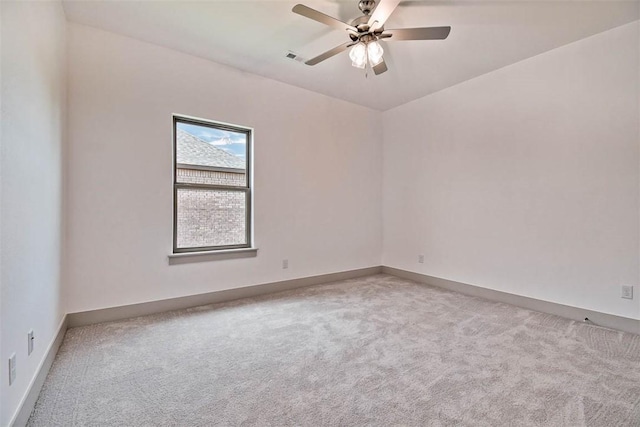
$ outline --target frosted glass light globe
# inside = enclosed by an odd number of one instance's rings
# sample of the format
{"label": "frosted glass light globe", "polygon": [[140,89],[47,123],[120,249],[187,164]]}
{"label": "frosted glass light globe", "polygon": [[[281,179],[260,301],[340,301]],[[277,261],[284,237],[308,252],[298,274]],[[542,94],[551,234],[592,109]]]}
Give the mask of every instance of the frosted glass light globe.
{"label": "frosted glass light globe", "polygon": [[381,63],[383,59],[383,55],[384,51],[380,44],[376,41],[372,41],[367,46],[367,50],[369,62],[372,67],[377,65]]}
{"label": "frosted glass light globe", "polygon": [[358,43],[350,50],[349,56],[352,61],[352,66],[359,68],[365,68],[367,61],[367,50],[366,46],[362,43]]}

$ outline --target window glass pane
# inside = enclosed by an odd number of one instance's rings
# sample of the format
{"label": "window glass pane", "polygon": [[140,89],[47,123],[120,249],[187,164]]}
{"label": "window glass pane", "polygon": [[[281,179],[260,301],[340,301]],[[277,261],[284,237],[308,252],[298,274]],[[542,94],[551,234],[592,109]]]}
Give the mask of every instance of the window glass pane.
{"label": "window glass pane", "polygon": [[181,122],[176,122],[176,182],[181,183],[197,183],[222,185],[247,186],[247,181],[246,167],[247,163],[247,133],[237,132],[207,126]]}
{"label": "window glass pane", "polygon": [[177,193],[177,248],[184,248],[233,245],[247,244],[246,221],[246,193],[242,191],[207,189],[190,189],[178,188]]}

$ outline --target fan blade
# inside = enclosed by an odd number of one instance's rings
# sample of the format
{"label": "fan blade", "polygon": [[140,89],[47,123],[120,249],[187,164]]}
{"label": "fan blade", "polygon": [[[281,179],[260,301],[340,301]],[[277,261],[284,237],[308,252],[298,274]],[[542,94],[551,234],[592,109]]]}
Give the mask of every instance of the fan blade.
{"label": "fan blade", "polygon": [[356,28],[348,24],[301,4],[298,4],[293,7],[292,11],[300,15],[324,24],[341,30],[351,30],[357,32]]}
{"label": "fan blade", "polygon": [[380,0],[377,6],[374,10],[369,19],[368,24],[372,30],[382,27],[400,2],[400,0]]}
{"label": "fan blade", "polygon": [[379,75],[387,71],[388,69],[384,60],[383,58],[382,62],[377,65],[373,67],[373,70],[375,75]]}
{"label": "fan blade", "polygon": [[448,26],[444,27],[435,27],[413,28],[385,30],[382,36],[389,34],[391,35],[390,40],[437,40],[446,39],[451,31],[451,27]]}
{"label": "fan blade", "polygon": [[338,46],[337,46],[330,50],[325,52],[322,54],[311,59],[306,61],[305,64],[312,66],[317,64],[346,50],[349,46],[353,44],[353,42],[347,42]]}

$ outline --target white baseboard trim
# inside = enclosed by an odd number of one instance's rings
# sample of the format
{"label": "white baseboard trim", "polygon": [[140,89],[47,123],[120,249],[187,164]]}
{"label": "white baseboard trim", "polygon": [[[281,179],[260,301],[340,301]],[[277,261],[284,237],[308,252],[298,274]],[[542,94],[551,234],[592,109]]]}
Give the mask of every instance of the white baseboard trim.
{"label": "white baseboard trim", "polygon": [[8,426],[17,427],[25,427],[31,414],[43,385],[64,338],[66,332],[68,328],[68,315],[65,314],[58,328],[56,335],[46,350],[44,358],[42,359],[16,412],[10,421]]}
{"label": "white baseboard trim", "polygon": [[479,297],[493,301],[506,303],[528,309],[583,322],[586,317],[592,324],[631,333],[640,334],[640,320],[565,305],[490,289],[408,271],[391,267],[382,266],[383,273],[425,284],[465,294]]}
{"label": "white baseboard trim", "polygon": [[382,266],[376,266],[367,268],[320,275],[250,286],[195,295],[148,302],[68,314],[69,320],[69,327],[75,327],[124,319],[206,305],[230,301],[249,297],[253,297],[299,288],[382,273]]}

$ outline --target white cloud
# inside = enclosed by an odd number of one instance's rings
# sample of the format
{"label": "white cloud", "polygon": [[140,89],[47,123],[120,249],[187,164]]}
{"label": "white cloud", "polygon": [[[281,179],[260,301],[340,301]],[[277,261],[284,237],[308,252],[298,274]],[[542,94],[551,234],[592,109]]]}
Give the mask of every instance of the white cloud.
{"label": "white cloud", "polygon": [[233,138],[229,136],[225,136],[209,142],[213,145],[219,146],[235,144],[244,144],[245,142],[244,138],[240,139],[233,139]]}
{"label": "white cloud", "polygon": [[231,139],[227,136],[220,138],[219,139],[210,141],[211,144],[214,145],[218,146],[229,145],[231,144]]}

